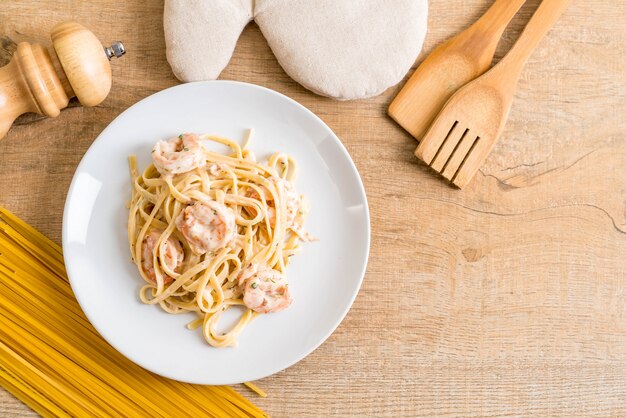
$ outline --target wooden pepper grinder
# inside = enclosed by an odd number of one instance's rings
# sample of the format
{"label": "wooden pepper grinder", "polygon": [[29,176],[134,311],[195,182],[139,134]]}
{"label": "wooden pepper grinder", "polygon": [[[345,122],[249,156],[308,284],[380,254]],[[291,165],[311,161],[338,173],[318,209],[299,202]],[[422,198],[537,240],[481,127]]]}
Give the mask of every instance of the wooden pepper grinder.
{"label": "wooden pepper grinder", "polygon": [[110,47],[104,48],[94,34],[78,23],[72,22],[65,22],[56,25],[52,30],[51,35],[54,51],[49,52],[42,45],[23,42],[17,45],[17,49],[9,64],[0,69],[0,139],[4,137],[16,118],[23,113],[32,112],[51,117],[57,117],[62,109],[67,107],[70,98],[76,96],[83,106],[95,106],[102,102],[110,91],[112,78],[109,60],[113,57],[121,57],[125,52],[122,42],[116,42]]}

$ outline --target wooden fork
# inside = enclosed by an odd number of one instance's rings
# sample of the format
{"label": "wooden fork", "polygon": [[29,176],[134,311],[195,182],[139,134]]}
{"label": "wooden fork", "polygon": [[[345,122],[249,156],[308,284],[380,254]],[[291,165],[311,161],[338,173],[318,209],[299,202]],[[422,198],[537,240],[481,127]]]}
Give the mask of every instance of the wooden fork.
{"label": "wooden fork", "polygon": [[486,73],[460,89],[451,97],[435,120],[416,150],[415,155],[458,187],[462,188],[467,185],[486,158],[502,132],[508,116],[518,80],[525,64],[540,41],[549,31],[568,6],[571,0],[543,0],[513,48],[499,63]]}
{"label": "wooden fork", "polygon": [[483,16],[467,29],[439,46],[422,62],[389,106],[388,114],[415,138],[420,139],[425,133],[446,102],[457,89],[486,72],[491,66],[496,48],[504,30],[526,0],[496,0]]}

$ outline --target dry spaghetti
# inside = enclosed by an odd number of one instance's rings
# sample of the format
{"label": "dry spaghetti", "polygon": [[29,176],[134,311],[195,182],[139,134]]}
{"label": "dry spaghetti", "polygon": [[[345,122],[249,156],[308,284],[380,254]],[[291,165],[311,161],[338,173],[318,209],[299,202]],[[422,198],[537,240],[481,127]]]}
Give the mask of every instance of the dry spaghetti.
{"label": "dry spaghetti", "polygon": [[153,374],[132,363],[105,342],[86,319],[73,295],[66,276],[60,247],[4,209],[0,208],[0,384],[42,416],[47,417],[94,416],[128,417],[133,416],[159,416],[264,417],[264,413],[230,387],[193,385],[172,381]]}

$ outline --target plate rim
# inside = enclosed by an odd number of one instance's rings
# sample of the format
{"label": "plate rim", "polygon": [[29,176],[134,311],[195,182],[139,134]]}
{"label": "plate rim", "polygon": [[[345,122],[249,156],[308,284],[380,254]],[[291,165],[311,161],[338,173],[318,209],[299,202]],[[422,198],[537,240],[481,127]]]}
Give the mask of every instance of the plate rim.
{"label": "plate rim", "polygon": [[292,361],[269,373],[261,373],[253,376],[245,381],[255,381],[278,373],[305,359],[321,346],[336,330],[343,321],[352,307],[361,289],[367,270],[371,248],[371,222],[369,204],[363,180],[354,161],[343,143],[336,133],[317,115],[305,106],[285,94],[266,87],[246,82],[231,80],[208,80],[177,84],[146,96],[127,108],[110,121],[89,146],[76,167],[66,195],[62,219],[62,243],[64,263],[66,267],[67,276],[74,295],[83,313],[102,338],[117,351],[130,361],[151,372],[169,379],[193,384],[214,385],[225,385],[238,384],[243,382],[230,379],[213,380],[199,379],[183,379],[171,375],[163,370],[155,371],[144,363],[142,359],[113,343],[106,336],[110,334],[94,323],[91,314],[84,308],[86,300],[81,301],[80,292],[76,292],[75,279],[78,275],[72,263],[68,240],[68,218],[69,208],[72,203],[78,174],[84,171],[84,166],[95,145],[105,140],[105,135],[111,128],[113,124],[134,108],[144,102],[164,94],[171,90],[197,85],[221,84],[256,89],[268,94],[278,96],[294,105],[317,121],[330,135],[348,161],[350,167],[358,181],[358,191],[363,201],[365,210],[366,238],[365,252],[359,274],[358,284],[344,310],[337,317],[329,331],[317,340],[310,349],[298,356]]}

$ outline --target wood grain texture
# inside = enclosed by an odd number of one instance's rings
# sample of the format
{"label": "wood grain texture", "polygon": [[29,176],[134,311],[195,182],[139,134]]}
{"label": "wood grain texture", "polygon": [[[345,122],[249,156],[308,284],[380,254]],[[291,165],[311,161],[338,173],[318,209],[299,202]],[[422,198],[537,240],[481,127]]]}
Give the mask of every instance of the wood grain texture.
{"label": "wood grain texture", "polygon": [[[387,107],[400,85],[371,100],[338,102],[316,96],[292,81],[279,66],[255,24],[242,34],[233,58],[221,78],[248,81],[283,92],[317,113],[342,139],[364,179],[372,215],[372,254],[361,292],[346,319],[326,343],[297,365],[259,382],[270,397],[254,400],[274,416],[318,417],[323,416],[626,416],[626,47],[626,0],[577,0],[571,6],[531,58],[522,75],[506,131],[474,181],[462,192],[447,185],[413,156],[415,141],[385,115]],[[113,63],[113,86],[110,96],[96,108],[69,107],[53,120],[24,115],[0,143],[0,202],[59,243],[64,199],[73,172],[84,152],[104,127],[125,108],[152,93],[177,83],[165,61],[161,2],[118,1],[0,0],[0,60],[6,61],[15,41],[45,41],[53,24],[73,18],[93,30],[103,42],[123,40],[129,52],[123,59]],[[430,1],[430,31],[422,58],[438,44],[469,25],[491,5],[489,0]],[[508,50],[539,2],[529,0],[504,36],[496,57]],[[0,416],[28,416],[33,414],[6,392],[0,392]]]}
{"label": "wood grain texture", "polygon": [[572,0],[543,0],[527,24],[524,30],[506,56],[487,72],[459,89],[445,104],[416,149],[415,155],[459,188],[463,188],[471,181],[482,166],[504,130],[522,71],[530,56],[570,4]]}
{"label": "wood grain texture", "polygon": [[465,30],[442,43],[422,61],[389,105],[388,113],[391,118],[417,139],[421,140],[450,97],[461,87],[483,74],[491,67],[495,53],[504,31],[509,25],[513,18],[527,0],[496,0],[483,15]]}

